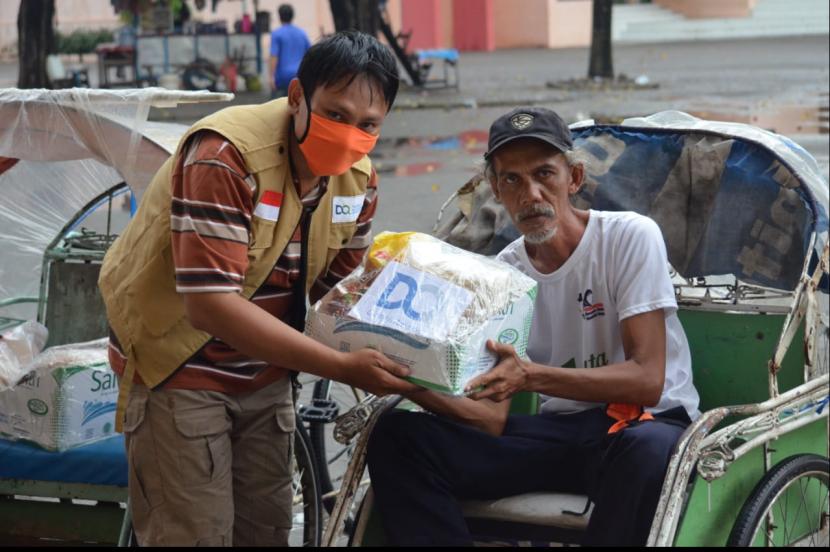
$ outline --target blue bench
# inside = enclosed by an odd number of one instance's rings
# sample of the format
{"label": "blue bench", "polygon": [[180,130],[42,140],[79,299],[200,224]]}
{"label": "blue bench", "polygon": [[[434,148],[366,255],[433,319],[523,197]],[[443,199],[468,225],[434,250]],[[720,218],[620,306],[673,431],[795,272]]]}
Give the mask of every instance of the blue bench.
{"label": "blue bench", "polygon": [[[458,70],[459,54],[457,49],[421,49],[415,51],[423,82],[423,87],[444,88],[453,88],[457,90],[460,82]],[[443,78],[430,78],[430,74],[436,62],[441,62],[443,67]],[[449,78],[452,71],[453,79]]]}
{"label": "blue bench", "polygon": [[31,444],[0,439],[0,542],[7,544],[43,544],[45,539],[77,544],[90,543],[117,544],[121,533],[125,511],[122,505],[127,502],[127,477],[128,471],[123,436],[119,435],[99,442],[61,452],[49,452]]}

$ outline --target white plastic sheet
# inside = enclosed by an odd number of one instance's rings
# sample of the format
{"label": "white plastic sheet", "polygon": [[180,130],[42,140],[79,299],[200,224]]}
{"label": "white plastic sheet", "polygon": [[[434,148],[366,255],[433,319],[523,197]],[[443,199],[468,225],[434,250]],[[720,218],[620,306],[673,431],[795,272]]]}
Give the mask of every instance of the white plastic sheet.
{"label": "white plastic sheet", "polygon": [[[132,90],[71,89],[54,91],[36,90],[0,89],[0,234],[2,241],[0,252],[0,299],[38,295],[41,265],[45,250],[66,224],[94,198],[121,182],[126,182],[139,199],[160,166],[170,156],[187,127],[177,124],[147,122],[151,106],[170,107],[183,102],[229,100],[233,95],[204,92],[184,92],[148,88]],[[34,309],[16,306],[5,310],[4,314],[24,318],[33,317]],[[127,204],[118,221],[123,227],[129,215]]]}
{"label": "white plastic sheet", "polygon": [[45,326],[34,321],[28,321],[1,334],[0,335],[0,392],[14,387],[31,369],[31,365],[35,358],[42,350],[48,338],[48,331]]}

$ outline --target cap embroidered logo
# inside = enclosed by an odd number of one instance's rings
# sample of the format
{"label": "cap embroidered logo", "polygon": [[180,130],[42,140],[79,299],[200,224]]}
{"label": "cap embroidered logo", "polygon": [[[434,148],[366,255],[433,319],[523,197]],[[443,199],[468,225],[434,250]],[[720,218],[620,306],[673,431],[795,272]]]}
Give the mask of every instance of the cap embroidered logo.
{"label": "cap embroidered logo", "polygon": [[511,119],[511,124],[515,129],[520,130],[524,130],[530,127],[534,120],[534,116],[529,114],[524,113],[520,113],[515,115]]}

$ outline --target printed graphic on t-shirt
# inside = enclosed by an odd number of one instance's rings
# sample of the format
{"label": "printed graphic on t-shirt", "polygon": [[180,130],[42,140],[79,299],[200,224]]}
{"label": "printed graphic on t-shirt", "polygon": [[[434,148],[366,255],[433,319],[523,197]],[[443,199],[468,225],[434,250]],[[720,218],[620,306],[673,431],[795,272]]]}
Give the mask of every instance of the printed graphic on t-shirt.
{"label": "printed graphic on t-shirt", "polygon": [[[589,358],[583,361],[583,368],[595,368],[605,366],[609,364],[605,351],[597,354],[590,354]],[[576,368],[576,359],[573,357],[566,362],[562,364],[562,367],[569,368]]]}
{"label": "printed graphic on t-shirt", "polygon": [[603,303],[600,302],[592,303],[592,297],[593,293],[590,288],[585,290],[585,292],[579,294],[577,300],[581,303],[582,313],[582,317],[586,320],[590,320],[599,316],[604,316],[605,313]]}

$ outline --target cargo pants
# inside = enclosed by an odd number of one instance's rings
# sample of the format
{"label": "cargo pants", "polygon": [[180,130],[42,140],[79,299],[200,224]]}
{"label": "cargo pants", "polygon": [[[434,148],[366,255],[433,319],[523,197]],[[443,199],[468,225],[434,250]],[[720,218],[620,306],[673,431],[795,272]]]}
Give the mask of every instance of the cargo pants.
{"label": "cargo pants", "polygon": [[134,384],[128,400],[124,429],[129,469],[129,496],[135,533],[140,546],[237,546],[254,545],[287,546],[292,520],[292,480],[294,412],[290,379],[286,377],[253,393],[235,396],[213,391],[169,390],[151,391],[143,385]]}

